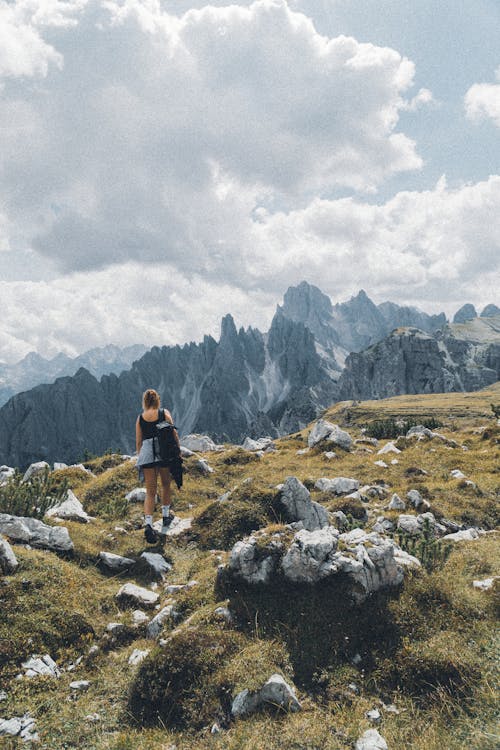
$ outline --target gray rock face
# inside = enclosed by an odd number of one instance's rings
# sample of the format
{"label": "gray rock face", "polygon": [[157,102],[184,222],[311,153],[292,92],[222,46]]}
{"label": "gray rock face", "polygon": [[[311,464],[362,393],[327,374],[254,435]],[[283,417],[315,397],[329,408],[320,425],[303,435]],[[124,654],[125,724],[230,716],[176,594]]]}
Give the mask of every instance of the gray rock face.
{"label": "gray rock face", "polygon": [[218,446],[208,435],[190,434],[182,437],[181,441],[183,447],[193,452],[210,452],[219,450],[224,446]]}
{"label": "gray rock face", "polygon": [[138,487],[133,489],[126,495],[126,499],[130,502],[143,503],[146,497],[146,492],[145,488]]}
{"label": "gray rock face", "polygon": [[288,711],[295,712],[301,710],[301,706],[292,687],[287,683],[281,675],[274,673],[258,692],[251,692],[246,689],[240,692],[233,701],[232,705],[231,712],[234,717],[242,717],[257,712],[263,705],[269,705],[281,708]]}
{"label": "gray rock face", "polygon": [[282,560],[281,567],[286,579],[299,583],[314,583],[330,575],[334,572],[338,572],[336,552],[338,543],[339,533],[334,527],[325,527],[325,528],[310,532],[306,530],[300,531],[296,534],[292,543]]}
{"label": "gray rock face", "polygon": [[475,307],[471,303],[467,303],[462,306],[455,314],[453,319],[453,323],[460,324],[466,323],[472,320],[477,317],[477,313]]}
{"label": "gray rock face", "polygon": [[493,317],[500,316],[500,309],[497,305],[493,304],[490,304],[486,305],[482,312],[481,311],[480,317]]}
{"label": "gray rock face", "polygon": [[156,616],[149,622],[146,628],[146,633],[148,638],[153,639],[157,638],[162,631],[165,625],[172,617],[174,613],[174,605],[168,605],[160,610]]}
{"label": "gray rock face", "polygon": [[465,529],[451,534],[448,534],[443,537],[443,541],[455,542],[466,541],[471,541],[475,540],[479,538],[479,534],[477,530],[473,528],[469,529]]}
{"label": "gray rock face", "polygon": [[99,552],[100,563],[105,567],[113,571],[119,571],[126,570],[135,565],[135,560],[112,553],[104,551]]}
{"label": "gray rock face", "polygon": [[276,569],[282,548],[281,542],[272,540],[266,547],[266,555],[260,554],[257,538],[252,535],[246,539],[239,541],[234,545],[230,554],[229,564],[229,568],[234,575],[243,579],[250,584],[267,583],[270,581],[272,575]]}
{"label": "gray rock face", "polygon": [[36,722],[28,712],[21,717],[14,717],[10,719],[0,719],[0,736],[4,736],[19,737],[24,742],[38,742],[39,738],[36,728]]}
{"label": "gray rock face", "polygon": [[9,543],[5,539],[0,536],[0,570],[5,574],[10,574],[15,572],[18,566],[18,561]]}
{"label": "gray rock face", "polygon": [[344,495],[358,490],[360,484],[358,480],[352,478],[342,477],[336,477],[334,478],[321,478],[316,481],[315,488],[324,492],[329,492],[336,495]]}
{"label": "gray rock face", "polygon": [[290,521],[294,522],[301,521],[304,527],[309,530],[318,529],[329,524],[328,513],[325,508],[319,504],[311,500],[310,494],[306,487],[295,477],[287,477],[283,485],[281,493],[281,501],[286,510]]}
{"label": "gray rock face", "polygon": [[61,503],[52,507],[47,511],[46,516],[50,518],[54,517],[83,523],[88,523],[91,519],[85,511],[81,503],[71,490],[67,489],[66,499]]}
{"label": "gray rock face", "polygon": [[467,390],[471,391],[488,386],[500,378],[500,318],[481,318],[462,325],[448,326],[433,336],[415,328],[398,328],[377,344],[359,353],[353,352],[347,357],[344,370],[338,383],[340,400],[384,398],[407,393],[436,393]]}
{"label": "gray rock face", "polygon": [[403,510],[407,507],[406,506],[405,502],[395,493],[392,497],[390,503],[389,501],[388,509],[391,510]]}
{"label": "gray rock face", "polygon": [[6,514],[0,514],[0,534],[3,534],[15,542],[28,544],[34,547],[59,552],[69,552],[73,550],[74,546],[67,529],[64,527],[51,527],[36,519],[25,517],[18,517]]}
{"label": "gray rock face", "polygon": [[38,656],[33,656],[21,665],[25,671],[25,677],[30,678],[41,676],[59,677],[61,673],[55,661],[47,654],[40,657]]}

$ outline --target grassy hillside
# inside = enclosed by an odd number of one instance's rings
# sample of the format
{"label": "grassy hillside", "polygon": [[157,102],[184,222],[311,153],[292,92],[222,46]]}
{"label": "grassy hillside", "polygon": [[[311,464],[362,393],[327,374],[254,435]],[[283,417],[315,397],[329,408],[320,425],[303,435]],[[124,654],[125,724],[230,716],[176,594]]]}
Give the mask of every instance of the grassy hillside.
{"label": "grassy hillside", "polygon": [[[324,415],[358,439],[377,421],[431,418],[441,425],[436,430],[459,445],[455,448],[438,441],[412,443],[399,454],[376,455],[385,442],[356,444],[350,453],[335,448],[337,458],[326,459],[323,446],[298,455],[306,447],[309,428],[276,441],[277,450],[259,457],[235,447],[204,456],[215,471],[205,477],[197,467],[197,456],[186,460],[185,487],[175,497],[175,514],[194,518],[191,532],[152,548],[173,564],[164,584],[182,584],[195,580],[197,585],[169,595],[161,582],[152,584],[144,570],[108,574],[97,564],[101,550],[136,559],[146,548],[141,527],[142,508],[123,499],[137,484],[134,466],[118,457],[106,456],[87,463],[94,475],[71,469],[52,473],[57,483],[66,479],[94,520],[87,524],[65,522],[75,546],[74,555],[62,558],[54,553],[12,545],[20,564],[17,573],[0,578],[0,687],[7,695],[0,703],[0,717],[22,716],[28,710],[36,720],[41,748],[56,750],[79,747],[91,750],[278,750],[346,750],[371,724],[364,714],[375,707],[381,712],[378,728],[392,750],[494,749],[499,744],[495,715],[498,654],[498,582],[489,592],[473,588],[472,581],[500,575],[497,528],[500,493],[500,429],[489,404],[500,404],[499,383],[479,393],[394,397],[384,401],[336,404]],[[334,598],[321,600],[304,591],[292,592],[288,600],[276,591],[280,622],[266,622],[264,601],[248,601],[248,612],[256,613],[250,623],[228,624],[214,611],[229,602],[218,600],[217,571],[235,542],[256,528],[284,529],[275,486],[292,474],[310,487],[313,500],[347,514],[352,528],[368,513],[368,530],[379,516],[396,520],[398,512],[385,510],[393,492],[404,498],[409,489],[418,489],[436,516],[490,531],[476,540],[454,544],[450,554],[429,567],[408,575],[400,591],[365,603],[356,615],[339,613]],[[227,704],[241,689],[257,689],[276,671],[295,685],[303,710],[295,714],[265,712],[227,724]],[[156,590],[162,606],[172,603],[177,614],[165,624],[160,645],[133,623],[132,609],[116,603],[116,592],[128,580]],[[318,477],[353,477],[370,486],[382,479],[388,486],[387,498],[373,497],[368,502],[327,495],[313,488]],[[59,678],[15,679],[29,655],[49,653],[64,670]],[[352,660],[352,649],[337,646],[336,630],[359,647],[359,659]],[[128,666],[133,649],[153,649],[141,666]],[[156,703],[163,703],[166,718],[158,723],[153,716]],[[88,690],[69,688],[73,680],[89,680]],[[454,480],[449,472],[460,468],[467,480]],[[2,746],[16,748],[18,740],[0,739]],[[107,626],[121,622],[121,630],[112,636]],[[228,490],[234,491],[227,503],[216,502]],[[214,722],[223,728],[214,735],[210,731]],[[374,465],[383,458],[388,467]]]}

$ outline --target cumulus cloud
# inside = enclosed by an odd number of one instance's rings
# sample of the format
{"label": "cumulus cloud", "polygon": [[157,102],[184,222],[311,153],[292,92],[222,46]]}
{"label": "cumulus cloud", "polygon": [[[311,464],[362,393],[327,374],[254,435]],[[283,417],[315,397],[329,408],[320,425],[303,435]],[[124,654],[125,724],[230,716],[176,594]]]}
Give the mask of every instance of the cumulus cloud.
{"label": "cumulus cloud", "polygon": [[467,117],[472,120],[492,119],[497,127],[500,127],[500,66],[496,71],[496,78],[499,83],[477,83],[470,87],[465,96],[464,100]]}
{"label": "cumulus cloud", "polygon": [[267,330],[276,304],[288,286],[305,279],[319,286],[336,301],[343,301],[364,287],[377,303],[387,299],[404,304],[415,304],[428,311],[453,313],[466,299],[480,307],[491,301],[498,302],[498,259],[500,255],[500,175],[483,182],[450,189],[443,177],[432,191],[401,192],[383,204],[370,204],[352,198],[333,200],[315,199],[303,209],[286,212],[271,212],[261,209],[254,218],[240,258],[234,259],[239,272],[220,279],[194,271],[188,275],[170,264],[127,262],[97,271],[82,272],[43,282],[14,282],[0,284],[2,303],[2,325],[0,329],[0,359],[16,360],[33,348],[50,355],[61,349],[71,354],[111,341],[123,345],[140,342],[150,345],[179,343],[200,339],[205,332],[218,336],[221,315],[232,311],[238,325],[254,325]]}
{"label": "cumulus cloud", "polygon": [[[38,35],[49,26],[51,45],[60,67],[49,68],[42,87],[18,81],[0,105],[0,134],[3,146],[3,167],[0,193],[3,209],[14,229],[10,244],[15,248],[32,247],[56,261],[63,270],[89,269],[133,259],[150,261],[167,260],[181,267],[216,274],[227,270],[227,253],[235,254],[251,212],[261,205],[297,205],[307,196],[337,187],[370,192],[394,173],[421,167],[414,143],[397,129],[399,111],[404,105],[403,93],[412,85],[414,65],[392,49],[359,43],[350,37],[326,38],[318,34],[309,18],[290,9],[285,0],[258,0],[250,5],[207,6],[174,16],[153,0],[130,0],[126,3],[83,0],[64,16],[60,4],[30,0],[18,20]],[[226,192],[226,182],[238,185],[238,191]]]}

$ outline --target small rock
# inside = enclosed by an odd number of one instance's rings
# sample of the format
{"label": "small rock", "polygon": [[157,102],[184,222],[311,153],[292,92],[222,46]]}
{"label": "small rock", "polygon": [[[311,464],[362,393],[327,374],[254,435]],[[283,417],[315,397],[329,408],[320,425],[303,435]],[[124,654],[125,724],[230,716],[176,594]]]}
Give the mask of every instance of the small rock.
{"label": "small rock", "polygon": [[0,690],[0,702],[7,700],[8,696],[8,695],[5,690]]}
{"label": "small rock", "polygon": [[353,441],[349,433],[340,429],[338,425],[331,423],[323,419],[319,419],[313,426],[308,437],[308,446],[311,447],[324,440],[331,442],[346,450],[350,450]]}
{"label": "small rock", "polygon": [[388,464],[381,460],[376,460],[378,461],[374,461],[374,465],[375,465],[382,468],[388,468]]}
{"label": "small rock", "polygon": [[246,437],[241,447],[245,450],[252,451],[256,451],[265,450],[271,446],[275,447],[272,438],[268,436],[269,437],[263,437],[256,440],[249,437]]}
{"label": "small rock", "polygon": [[159,600],[159,595],[143,587],[141,587],[131,583],[126,583],[121,587],[116,596],[117,600],[121,603],[126,605],[131,603],[141,605],[148,608],[151,608],[155,606]]}
{"label": "small rock", "polygon": [[369,729],[356,741],[355,750],[388,750],[388,746],[384,738],[380,735],[378,731],[374,729]]}
{"label": "small rock", "polygon": [[450,471],[450,476],[455,479],[460,480],[466,479],[466,475],[460,470],[459,469],[455,469],[455,470]]}
{"label": "small rock", "polygon": [[174,609],[173,605],[168,605],[160,610],[156,616],[149,622],[146,629],[147,637],[153,639],[158,637],[167,621],[174,616]]}
{"label": "small rock", "polygon": [[62,462],[54,462],[53,467],[54,471],[56,471],[66,469],[68,468],[68,465],[66,463]]}
{"label": "small rock", "polygon": [[10,545],[7,540],[0,536],[0,571],[6,574],[14,573],[18,567],[18,561]]}
{"label": "small rock", "polygon": [[150,651],[149,649],[145,650],[135,648],[129,657],[128,662],[129,666],[136,666],[142,662],[149,655]]}
{"label": "small rock", "polygon": [[392,497],[388,507],[389,510],[403,510],[407,507],[406,506],[405,502],[395,493]]}
{"label": "small rock", "polygon": [[195,466],[204,476],[208,476],[214,472],[213,468],[211,467],[205,459],[198,459],[195,465]]}
{"label": "small rock", "polygon": [[301,710],[301,705],[296,696],[294,691],[288,684],[280,674],[273,674],[260,690],[252,693],[246,689],[239,693],[232,702],[231,712],[235,717],[239,717],[252,714],[265,704],[269,704],[278,707],[294,712]]}
{"label": "small rock", "polygon": [[328,514],[325,508],[318,503],[311,500],[310,494],[306,487],[295,477],[289,476],[285,480],[281,494],[281,501],[284,506],[291,521],[301,521],[307,530],[313,530],[329,525]]}
{"label": "small rock", "polygon": [[186,518],[181,518],[175,515],[165,534],[162,530],[162,521],[158,520],[153,524],[153,528],[167,537],[176,537],[181,535],[190,530],[192,525],[193,519],[192,517]]}
{"label": "small rock", "polygon": [[31,464],[26,471],[23,477],[23,482],[27,481],[31,478],[48,470],[50,471],[50,467],[48,463],[44,461],[40,461]]}
{"label": "small rock", "polygon": [[309,448],[304,448],[296,451],[296,455],[298,455],[298,456],[307,454],[310,450]]}
{"label": "small rock", "polygon": [[402,452],[395,446],[393,442],[388,442],[388,443],[379,450],[378,449],[377,455],[384,455],[390,453],[394,453],[398,454]]}
{"label": "small rock", "polygon": [[153,579],[159,580],[163,580],[167,573],[172,569],[172,565],[168,562],[165,559],[161,554],[150,552],[143,552],[140,557],[139,560],[142,566]]}
{"label": "small rock", "polygon": [[500,576],[493,576],[495,577],[488,578],[481,580],[474,580],[472,585],[475,588],[482,591],[486,591],[491,589],[494,585],[494,581],[500,578]]}
{"label": "small rock", "polygon": [[40,656],[42,657],[33,655],[26,662],[22,663],[22,666],[25,671],[25,677],[31,678],[36,677],[41,675],[46,676],[59,677],[61,673],[60,670],[54,660],[47,654]]}
{"label": "small rock", "polygon": [[181,438],[181,446],[193,452],[202,452],[218,451],[224,448],[224,446],[215,444],[213,440],[207,435],[191,434]]}
{"label": "small rock", "polygon": [[45,515],[50,518],[59,518],[65,520],[69,520],[82,523],[87,523],[92,519],[85,511],[81,503],[72,491],[73,490],[68,489],[66,495],[66,499],[61,503],[49,508]]}
{"label": "small rock", "polygon": [[104,551],[99,552],[99,560],[102,565],[110,570],[117,571],[125,570],[135,565],[135,560],[112,553]]}
{"label": "small rock", "polygon": [[338,495],[347,494],[352,492],[358,490],[360,484],[358,480],[346,477],[336,477],[331,479],[327,478],[321,478],[316,481],[315,488],[321,491],[328,492]]}
{"label": "small rock", "polygon": [[211,730],[210,730],[212,735],[218,734],[222,731],[221,730],[220,726],[216,723],[214,723],[211,728]]}
{"label": "small rock", "polygon": [[126,496],[126,500],[130,502],[143,503],[146,497],[146,491],[144,488],[138,487],[129,492]]}
{"label": "small rock", "polygon": [[106,625],[106,631],[115,637],[118,636],[125,631],[125,625],[120,622],[111,622]]}
{"label": "small rock", "polygon": [[381,715],[380,711],[376,708],[366,711],[365,716],[370,722],[378,724],[381,720]]}
{"label": "small rock", "polygon": [[134,610],[132,614],[132,621],[134,626],[138,627],[145,624],[149,622],[149,617],[141,610]]}
{"label": "small rock", "polygon": [[218,607],[214,610],[214,614],[215,614],[222,619],[229,625],[233,624],[234,618],[231,612],[228,607],[224,607],[220,606],[222,607]]}
{"label": "small rock", "polygon": [[450,534],[448,534],[442,537],[443,541],[455,542],[466,541],[471,541],[475,540],[479,538],[479,534],[477,530],[473,528],[466,529]]}
{"label": "small rock", "polygon": [[101,721],[101,716],[99,713],[95,712],[96,713],[89,714],[84,717],[84,720],[92,723],[96,723],[100,721]]}
{"label": "small rock", "polygon": [[412,489],[408,491],[406,496],[408,500],[417,510],[426,506],[430,507],[427,501],[424,500],[419,491],[415,489]]}
{"label": "small rock", "polygon": [[327,460],[331,460],[337,458],[337,454],[335,452],[331,451],[325,451],[324,450],[323,455]]}
{"label": "small rock", "polygon": [[73,690],[82,691],[84,691],[88,689],[90,685],[90,681],[84,680],[78,680],[70,683],[69,687]]}

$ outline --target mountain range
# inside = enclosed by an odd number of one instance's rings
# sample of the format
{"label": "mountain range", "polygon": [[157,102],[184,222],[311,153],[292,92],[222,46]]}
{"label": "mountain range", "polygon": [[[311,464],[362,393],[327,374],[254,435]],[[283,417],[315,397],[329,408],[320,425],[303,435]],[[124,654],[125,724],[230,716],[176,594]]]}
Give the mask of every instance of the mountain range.
{"label": "mountain range", "polygon": [[73,462],[82,456],[86,449],[100,454],[110,447],[130,454],[134,449],[134,423],[140,407],[142,391],[151,386],[159,391],[163,403],[171,409],[180,433],[203,432],[220,441],[239,441],[247,435],[253,436],[285,434],[301,428],[335,400],[377,398],[401,393],[438,392],[477,389],[500,378],[500,318],[493,304],[484,309],[483,316],[448,325],[444,314],[430,315],[411,307],[402,307],[389,302],[376,306],[363,291],[345,303],[333,305],[329,297],[306,281],[287,290],[267,334],[251,327],[237,330],[231,314],[223,317],[219,342],[207,335],[202,342],[152,348],[119,375],[106,373],[99,379],[83,366],[75,374],[15,395],[0,410],[0,462],[22,466],[39,459]]}

